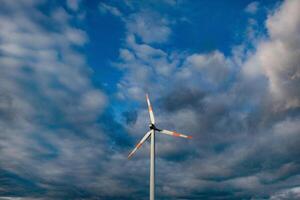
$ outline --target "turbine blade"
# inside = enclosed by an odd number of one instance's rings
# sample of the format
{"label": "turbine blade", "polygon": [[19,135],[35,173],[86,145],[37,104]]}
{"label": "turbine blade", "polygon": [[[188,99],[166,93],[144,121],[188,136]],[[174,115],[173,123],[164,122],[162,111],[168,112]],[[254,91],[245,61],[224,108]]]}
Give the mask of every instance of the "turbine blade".
{"label": "turbine blade", "polygon": [[150,114],[150,120],[152,124],[155,124],[155,120],[153,111],[149,98],[148,94],[146,94],[146,98],[148,106],[149,116]]}
{"label": "turbine blade", "polygon": [[128,156],[128,159],[136,152],[147,139],[150,135],[151,135],[152,131],[151,129],[150,131],[146,133],[142,139],[140,141],[130,153]]}
{"label": "turbine blade", "polygon": [[173,136],[186,138],[190,139],[193,137],[191,136],[186,135],[179,133],[178,133],[174,131],[164,130],[162,130],[158,132],[166,134]]}

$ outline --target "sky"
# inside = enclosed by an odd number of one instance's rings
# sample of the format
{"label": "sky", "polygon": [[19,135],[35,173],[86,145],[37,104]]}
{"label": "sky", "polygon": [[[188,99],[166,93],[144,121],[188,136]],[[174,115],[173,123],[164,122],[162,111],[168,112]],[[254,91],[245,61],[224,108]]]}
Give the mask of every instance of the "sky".
{"label": "sky", "polygon": [[156,199],[200,200],[295,200],[300,198],[300,0],[266,0],[262,1],[244,0],[195,1],[179,0],[113,0],[109,1],[85,0],[48,1],[44,0],[0,0],[0,200],[143,200],[149,198],[149,142],[145,143],[129,161],[127,155],[148,130],[149,120],[145,95],[149,93],[158,127],[176,131],[192,136],[191,141],[156,133]]}

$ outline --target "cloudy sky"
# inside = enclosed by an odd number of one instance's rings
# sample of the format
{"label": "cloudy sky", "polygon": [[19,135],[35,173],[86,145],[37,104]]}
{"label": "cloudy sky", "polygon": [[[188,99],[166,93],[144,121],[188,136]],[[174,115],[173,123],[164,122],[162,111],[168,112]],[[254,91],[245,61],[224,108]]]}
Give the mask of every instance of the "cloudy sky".
{"label": "cloudy sky", "polygon": [[157,199],[204,200],[273,200],[300,200],[300,0],[271,0],[257,1],[249,0],[213,1],[161,0],[123,1],[77,0],[56,1],[36,0],[0,0],[0,200],[68,200],[79,199],[120,200],[148,200],[149,154],[149,143],[144,144],[131,160],[127,160],[127,155],[147,130],[149,121],[144,93],[150,94],[158,127],[174,130],[193,136],[193,140],[188,140],[157,134],[156,193]]}

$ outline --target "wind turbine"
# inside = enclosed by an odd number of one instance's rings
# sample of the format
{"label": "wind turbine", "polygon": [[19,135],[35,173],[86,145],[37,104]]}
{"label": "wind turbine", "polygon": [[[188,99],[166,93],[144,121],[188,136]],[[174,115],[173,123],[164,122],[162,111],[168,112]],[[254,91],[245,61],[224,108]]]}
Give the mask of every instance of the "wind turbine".
{"label": "wind turbine", "polygon": [[150,122],[149,127],[150,129],[144,136],[131,152],[128,156],[128,159],[136,152],[149,137],[151,137],[150,157],[150,200],[155,200],[155,135],[156,131],[160,133],[162,133],[173,136],[186,138],[190,139],[193,137],[172,131],[162,129],[158,129],[155,125],[155,120],[154,115],[151,104],[149,99],[148,94],[146,94],[146,98],[148,106],[149,116],[150,114]]}

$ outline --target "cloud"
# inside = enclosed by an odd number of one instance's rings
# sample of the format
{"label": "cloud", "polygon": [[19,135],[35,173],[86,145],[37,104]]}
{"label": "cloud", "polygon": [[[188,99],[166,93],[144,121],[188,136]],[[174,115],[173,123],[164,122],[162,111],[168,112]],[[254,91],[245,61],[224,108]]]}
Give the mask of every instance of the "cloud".
{"label": "cloud", "polygon": [[228,59],[227,61],[225,57],[220,51],[216,51],[208,54],[194,54],[187,57],[184,64],[181,69],[178,73],[178,78],[185,80],[189,79],[193,80],[202,81],[211,86],[215,86],[220,85],[229,78],[232,65]]}
{"label": "cloud", "polygon": [[[104,14],[109,13],[112,15],[117,17],[124,22],[127,30],[126,37],[133,37],[140,40],[144,43],[150,44],[159,44],[167,42],[171,34],[171,28],[169,27],[171,23],[166,16],[162,16],[162,15],[149,9],[141,9],[138,2],[136,6],[134,3],[126,2],[127,10],[132,11],[127,14],[127,12],[122,13],[119,8],[105,3],[100,2],[98,6],[100,12]],[[127,53],[124,48],[121,52],[123,56],[129,56],[128,51]]]}
{"label": "cloud", "polygon": [[[249,38],[253,41],[254,49],[248,49],[242,46],[242,50],[233,49],[232,55],[226,56],[219,50],[206,53],[169,52],[144,40],[140,40],[133,34],[127,34],[126,42],[120,51],[119,63],[113,63],[125,73],[119,84],[119,94],[124,101],[133,100],[144,103],[144,93],[149,92],[159,127],[176,130],[193,136],[193,142],[157,136],[157,149],[160,160],[157,168],[161,170],[160,177],[165,182],[158,182],[162,190],[158,191],[159,195],[171,196],[175,198],[214,199],[219,197],[223,199],[248,199],[270,198],[275,192],[287,187],[292,187],[298,179],[296,174],[299,170],[298,151],[299,141],[297,137],[299,118],[297,80],[298,46],[298,14],[291,15],[299,6],[295,1],[284,1],[282,5],[268,15],[266,22],[267,36],[254,34]],[[138,111],[137,121],[127,129],[137,139],[145,129],[141,124],[147,124],[148,115],[143,105]],[[141,155],[147,155],[147,147],[143,147],[136,160],[142,159]],[[161,73],[159,66],[165,66],[165,73]],[[259,4],[255,2],[256,8],[252,8],[252,14]]]}
{"label": "cloud", "polygon": [[287,199],[291,200],[295,200],[300,198],[300,188],[298,187],[293,187],[295,188],[286,189],[279,192],[271,196],[270,200],[287,200]]}
{"label": "cloud", "polygon": [[142,12],[135,13],[130,15],[128,19],[126,24],[129,34],[133,34],[137,36],[145,43],[162,43],[167,42],[167,41],[171,34],[171,30],[169,27],[170,23],[168,19],[164,17],[157,13],[149,11],[140,11]]}
{"label": "cloud", "polygon": [[139,3],[126,2],[127,7],[127,11],[130,11],[128,15],[127,12],[122,13],[117,7],[101,2],[98,6],[100,12],[104,14],[109,13],[115,16],[120,18],[125,24],[127,31],[126,36],[134,36],[140,40],[144,43],[151,44],[149,43],[155,44],[159,44],[167,42],[171,34],[171,29],[170,27],[171,23],[167,16],[163,16],[159,13],[149,9],[142,9]]}
{"label": "cloud", "polygon": [[248,7],[245,8],[245,12],[251,14],[255,14],[257,11],[259,6],[259,2],[255,1],[253,2],[252,2],[246,6]]}
{"label": "cloud", "polygon": [[67,0],[67,6],[72,10],[77,11],[79,9],[79,5],[81,1],[82,0]]}
{"label": "cloud", "polygon": [[298,34],[300,31],[299,15],[297,11],[300,7],[299,3],[295,1],[285,1],[282,5],[274,14],[269,16],[266,22],[270,38],[259,43],[257,47],[257,51],[249,60],[244,69],[245,73],[249,76],[255,76],[259,74],[263,74],[268,78],[270,90],[274,98],[279,101],[278,109],[284,109],[294,107],[299,107],[300,104],[299,99],[299,92],[298,88],[299,84],[299,68],[297,63],[299,63],[299,48],[300,40]]}
{"label": "cloud", "polygon": [[134,109],[134,111],[127,111],[123,113],[123,115],[125,119],[127,124],[135,124],[137,119],[137,113]]}
{"label": "cloud", "polygon": [[1,152],[0,163],[0,195],[6,196],[42,197],[59,199],[70,198],[75,195],[87,196],[96,191],[102,185],[95,186],[95,182],[100,182],[94,176],[96,171],[101,169],[101,162],[93,163],[99,158],[105,159],[106,153],[110,151],[106,146],[108,138],[101,129],[102,124],[98,121],[107,105],[107,97],[102,91],[94,87],[90,80],[90,70],[86,63],[84,55],[79,51],[88,41],[85,31],[70,24],[74,18],[69,14],[62,7],[55,5],[45,12],[39,11],[39,6],[44,5],[43,2],[33,1],[22,1],[15,3],[8,1],[2,1],[0,19],[1,23],[0,40],[0,49],[1,53],[0,60],[1,67],[0,80],[0,115],[1,139],[0,146]]}
{"label": "cloud", "polygon": [[[228,55],[217,49],[210,52],[182,52],[178,50],[165,50],[162,44],[167,42],[172,33],[170,20],[156,12],[140,9],[126,16],[115,7],[100,3],[104,11],[120,17],[127,28],[118,58],[113,63],[123,74],[117,85],[117,95],[120,104],[114,108],[110,107],[110,98],[90,82],[91,71],[81,50],[89,40],[86,32],[79,26],[74,26],[75,17],[59,5],[54,5],[42,12],[43,2],[29,1],[12,2],[7,0],[3,2],[0,12],[0,61],[1,65],[0,82],[0,156],[0,198],[61,199],[146,199],[148,195],[148,165],[149,143],[145,143],[130,162],[126,159],[127,153],[146,131],[149,120],[144,94],[149,91],[158,127],[179,131],[193,136],[193,141],[157,134],[157,197],[163,199],[260,199],[298,198],[299,177],[299,112],[297,86],[298,38],[298,15],[286,15],[294,12],[298,5],[297,1],[286,1],[269,15],[266,21],[267,36],[256,39],[254,49],[248,49],[244,46],[233,47],[232,53]],[[124,117],[124,124],[119,123],[114,114]],[[157,30],[152,36],[145,30]]]}
{"label": "cloud", "polygon": [[100,3],[98,7],[99,7],[99,10],[103,13],[109,13],[113,15],[118,17],[122,17],[122,13],[120,11],[117,7],[114,7],[110,5],[104,3]]}
{"label": "cloud", "polygon": [[[177,55],[173,54],[169,55],[161,49],[151,47],[150,45],[142,43],[143,44],[137,43],[135,35],[128,35],[126,39],[126,48],[120,49],[120,62],[114,63],[115,66],[122,70],[127,74],[118,84],[118,88],[120,92],[119,97],[123,98],[128,96],[132,97],[137,100],[144,100],[144,91],[147,90],[151,91],[152,90],[149,86],[153,84],[153,82],[150,78],[155,75],[162,80],[166,80],[168,76],[170,76],[178,63]],[[157,83],[157,87],[152,87],[155,88],[159,91],[159,83]]]}

